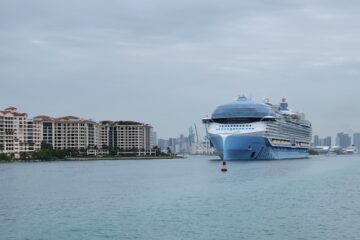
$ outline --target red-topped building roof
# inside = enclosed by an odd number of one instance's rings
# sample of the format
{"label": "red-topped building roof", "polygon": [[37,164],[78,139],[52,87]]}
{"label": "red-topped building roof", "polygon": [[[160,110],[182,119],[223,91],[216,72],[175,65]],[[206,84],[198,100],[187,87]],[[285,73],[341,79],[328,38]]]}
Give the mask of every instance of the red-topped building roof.
{"label": "red-topped building roof", "polygon": [[17,108],[13,107],[9,106],[11,107],[6,108],[5,111],[17,111]]}
{"label": "red-topped building roof", "polygon": [[90,119],[88,120],[84,119],[74,116],[67,116],[55,118],[47,116],[48,115],[40,115],[35,117],[34,116],[34,120],[39,121],[43,121],[60,122],[87,122],[96,123]]}
{"label": "red-topped building roof", "polygon": [[24,117],[28,115],[25,113],[23,113],[17,112],[17,108],[13,107],[9,107],[7,108],[2,111],[0,111],[0,113],[4,115],[7,114],[12,114],[14,116],[24,116]]}
{"label": "red-topped building roof", "polygon": [[62,121],[67,121],[76,120],[80,120],[80,118],[75,116],[63,116],[65,117],[55,118],[55,120]]}
{"label": "red-topped building roof", "polygon": [[34,116],[34,120],[41,121],[53,121],[54,119],[46,115],[40,115],[35,117]]}

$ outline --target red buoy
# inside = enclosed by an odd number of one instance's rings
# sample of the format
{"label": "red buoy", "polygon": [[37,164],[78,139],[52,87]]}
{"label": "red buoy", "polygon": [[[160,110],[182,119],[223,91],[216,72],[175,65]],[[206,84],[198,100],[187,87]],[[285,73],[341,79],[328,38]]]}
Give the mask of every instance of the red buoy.
{"label": "red buoy", "polygon": [[224,172],[228,171],[227,170],[226,161],[224,160],[223,159],[221,171]]}

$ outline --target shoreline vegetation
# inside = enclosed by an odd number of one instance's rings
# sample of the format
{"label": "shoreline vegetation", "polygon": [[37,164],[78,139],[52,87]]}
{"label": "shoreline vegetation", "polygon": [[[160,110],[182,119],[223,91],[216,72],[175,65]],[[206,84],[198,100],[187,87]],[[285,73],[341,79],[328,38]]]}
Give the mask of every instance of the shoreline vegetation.
{"label": "shoreline vegetation", "polygon": [[105,155],[87,155],[85,150],[68,149],[64,150],[53,149],[52,147],[45,146],[38,151],[31,153],[21,153],[19,158],[15,158],[14,154],[10,155],[0,153],[0,163],[19,162],[38,162],[61,161],[80,161],[103,160],[133,160],[156,159],[177,159],[185,157],[174,154],[169,151],[167,153],[161,152],[159,148],[155,147],[154,149],[154,155],[139,155],[136,149],[133,149],[133,152],[129,152],[123,153],[117,149],[113,149],[109,151],[109,154]]}
{"label": "shoreline vegetation", "polygon": [[14,158],[0,156],[0,163],[24,162],[42,162],[63,161],[85,161],[106,160],[142,160],[163,159],[180,159],[185,158],[185,157],[177,155],[172,155],[170,156],[92,156],[76,157],[54,158],[41,159],[33,158],[22,159],[22,158],[18,159]]}
{"label": "shoreline vegetation", "polygon": [[175,155],[172,156],[145,156],[127,157],[123,156],[115,157],[104,156],[98,157],[100,156],[92,157],[94,156],[82,157],[76,157],[62,158],[42,159],[10,159],[12,158],[6,159],[0,158],[0,164],[2,163],[6,163],[27,162],[45,162],[66,161],[87,161],[108,160],[115,160],[113,161],[120,160],[141,160],[166,159],[182,159],[186,157]]}
{"label": "shoreline vegetation", "polygon": [[309,155],[318,155],[320,154],[316,151],[312,149],[309,149]]}

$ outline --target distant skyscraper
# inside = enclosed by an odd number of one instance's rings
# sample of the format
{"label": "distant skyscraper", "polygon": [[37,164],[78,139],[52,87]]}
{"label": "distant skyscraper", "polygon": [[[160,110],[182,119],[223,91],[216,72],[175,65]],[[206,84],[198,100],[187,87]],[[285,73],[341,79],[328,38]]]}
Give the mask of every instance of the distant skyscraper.
{"label": "distant skyscraper", "polygon": [[337,145],[343,148],[349,147],[351,144],[351,139],[350,135],[342,132],[340,133],[338,133],[336,137],[336,145]]}
{"label": "distant skyscraper", "polygon": [[360,133],[354,133],[353,136],[353,142],[354,146],[356,146],[359,150],[360,148]]}
{"label": "distant skyscraper", "polygon": [[313,141],[314,145],[315,146],[319,146],[320,144],[319,140],[319,136],[318,135],[314,135],[314,143]]}
{"label": "distant skyscraper", "polygon": [[327,146],[331,147],[332,145],[332,141],[331,136],[329,136],[323,139],[324,141],[324,142],[323,146]]}
{"label": "distant skyscraper", "polygon": [[184,148],[185,140],[184,134],[180,134],[180,136],[178,142],[180,146],[180,150],[182,150]]}
{"label": "distant skyscraper", "polygon": [[152,133],[152,146],[156,146],[158,142],[157,139],[157,133],[158,132],[154,131]]}
{"label": "distant skyscraper", "polygon": [[163,151],[164,151],[168,148],[169,144],[169,141],[165,139],[158,139],[158,147]]}
{"label": "distant skyscraper", "polygon": [[168,146],[173,153],[175,153],[176,149],[176,144],[177,146],[178,142],[176,138],[169,138],[168,142]]}
{"label": "distant skyscraper", "polygon": [[189,129],[189,137],[188,135],[189,140],[189,144],[192,145],[195,143],[195,134],[192,126],[190,126]]}
{"label": "distant skyscraper", "polygon": [[330,146],[330,148],[332,144],[331,143],[331,138],[329,135],[328,137],[322,138],[319,139],[319,146]]}
{"label": "distant skyscraper", "polygon": [[313,146],[330,146],[331,148],[332,144],[332,141],[330,136],[324,138],[320,138],[318,135],[314,135],[314,139]]}

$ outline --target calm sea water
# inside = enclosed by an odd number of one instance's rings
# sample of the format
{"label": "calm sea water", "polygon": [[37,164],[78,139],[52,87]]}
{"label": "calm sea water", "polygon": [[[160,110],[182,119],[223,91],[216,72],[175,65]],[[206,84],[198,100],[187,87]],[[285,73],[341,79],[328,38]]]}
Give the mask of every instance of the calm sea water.
{"label": "calm sea water", "polygon": [[247,162],[228,162],[229,171],[225,173],[220,172],[221,162],[212,160],[212,157],[191,157],[186,159],[170,160],[101,161],[30,163],[0,164],[0,239],[155,239],[328,239],[360,239],[360,156],[336,156],[334,157],[318,157],[302,160],[261,161]]}

